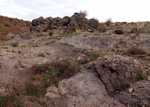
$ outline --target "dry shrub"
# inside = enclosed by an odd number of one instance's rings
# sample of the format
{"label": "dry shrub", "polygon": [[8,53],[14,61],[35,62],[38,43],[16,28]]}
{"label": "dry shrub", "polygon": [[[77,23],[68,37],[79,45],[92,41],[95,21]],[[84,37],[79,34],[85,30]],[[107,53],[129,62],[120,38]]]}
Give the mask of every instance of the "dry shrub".
{"label": "dry shrub", "polygon": [[100,50],[96,49],[95,49],[91,51],[89,55],[90,57],[90,61],[94,60],[100,56]]}
{"label": "dry shrub", "polygon": [[105,23],[108,27],[112,24],[112,20],[110,19],[108,19]]}
{"label": "dry shrub", "polygon": [[43,75],[37,74],[36,73],[35,78],[36,80],[43,81],[44,77],[43,79]]}
{"label": "dry shrub", "polygon": [[87,11],[80,11],[79,13],[82,17],[86,17],[87,15]]}
{"label": "dry shrub", "polygon": [[44,95],[46,92],[46,87],[45,86],[41,84],[29,83],[27,85],[26,83],[25,89],[23,94],[31,96],[36,96],[37,97],[44,96]]}
{"label": "dry shrub", "polygon": [[142,54],[140,55],[146,54],[146,51],[141,48],[140,48],[136,46],[133,46],[126,51],[123,53],[126,54],[137,55]]}
{"label": "dry shrub", "polygon": [[23,107],[24,106],[24,102],[21,101],[21,100],[11,96],[5,95],[1,93],[0,94],[0,107]]}
{"label": "dry shrub", "polygon": [[[78,71],[79,73],[79,67],[78,63],[72,60],[67,60],[67,59],[65,60],[55,61],[51,63],[46,63],[38,65],[37,64],[32,67],[32,69],[34,73],[33,75],[35,76],[33,76],[38,82],[39,80],[44,83],[45,86],[48,86],[52,84],[56,84],[63,79],[68,78],[75,75]],[[41,76],[42,74],[43,78],[42,80],[40,75],[39,77],[40,74]],[[38,76],[36,75],[38,74]]]}
{"label": "dry shrub", "polygon": [[11,42],[11,44],[10,45],[14,47],[18,47],[19,43],[17,42]]}
{"label": "dry shrub", "polygon": [[32,66],[32,70],[37,74],[46,72],[47,69],[49,69],[49,64],[47,63],[45,64],[36,64]]}
{"label": "dry shrub", "polygon": [[99,32],[106,32],[106,30],[107,30],[105,25],[100,25],[100,27],[99,25],[97,29],[98,31]]}
{"label": "dry shrub", "polygon": [[118,29],[113,32],[116,34],[124,34],[124,31],[120,29]]}

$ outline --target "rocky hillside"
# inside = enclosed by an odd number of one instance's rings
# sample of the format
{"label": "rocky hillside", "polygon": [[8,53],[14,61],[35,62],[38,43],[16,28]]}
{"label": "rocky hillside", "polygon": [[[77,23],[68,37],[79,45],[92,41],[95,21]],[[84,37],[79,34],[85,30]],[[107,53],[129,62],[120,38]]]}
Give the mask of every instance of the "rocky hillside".
{"label": "rocky hillside", "polygon": [[70,17],[66,16],[63,18],[54,18],[50,17],[45,19],[41,17],[33,20],[31,23],[30,32],[22,33],[9,40],[1,42],[0,61],[0,106],[3,107],[149,107],[150,105],[150,32],[150,23],[148,22],[129,23],[125,22],[118,22],[114,23],[109,20],[104,23],[100,23],[95,19],[87,19],[84,14],[76,13]]}
{"label": "rocky hillside", "polygon": [[7,17],[1,16],[0,17],[0,40],[6,40],[11,38],[15,35],[25,32],[29,31],[30,27],[30,22],[29,21],[25,21],[17,19]]}

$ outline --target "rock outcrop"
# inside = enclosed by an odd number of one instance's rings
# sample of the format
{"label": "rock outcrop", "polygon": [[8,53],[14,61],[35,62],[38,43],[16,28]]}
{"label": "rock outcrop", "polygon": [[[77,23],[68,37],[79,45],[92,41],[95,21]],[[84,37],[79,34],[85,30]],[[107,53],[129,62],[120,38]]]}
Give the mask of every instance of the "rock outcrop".
{"label": "rock outcrop", "polygon": [[[69,79],[67,79],[63,80],[59,83],[58,88],[50,87],[47,91],[47,92],[46,96],[48,101],[50,102],[47,104],[53,107],[75,107],[73,106],[80,107],[98,107],[104,103],[102,102],[105,102],[107,95],[108,95],[106,89],[105,91],[105,87],[98,77],[96,73],[95,74],[90,71],[88,71],[84,69],[82,73],[80,73]],[[61,105],[59,105],[61,104],[56,102],[60,102],[60,98],[62,102],[63,100],[63,104]]]}
{"label": "rock outcrop", "polygon": [[[140,63],[136,60],[130,57],[127,57],[119,55],[105,55],[105,56],[101,58],[94,62],[87,64],[87,69],[82,69],[82,72],[69,79],[67,79],[63,80],[59,83],[58,88],[52,86],[48,88],[46,95],[48,103],[46,104],[56,107],[56,106],[65,107],[75,107],[73,106],[79,107],[83,106],[90,107],[127,107],[124,105],[129,105],[129,107],[137,106],[141,106],[141,104],[148,105],[149,103],[149,95],[147,94],[149,86],[149,82],[145,81],[143,85],[142,83],[144,82],[136,82],[137,80],[138,70],[142,68]],[[64,102],[62,105],[58,105],[58,104],[63,101]],[[129,92],[130,88],[133,88],[132,92]],[[117,90],[119,94],[114,94]],[[141,95],[143,94],[144,96]]]}
{"label": "rock outcrop", "polygon": [[79,13],[73,13],[75,14],[71,16],[72,17],[66,16],[62,18],[58,18],[60,17],[55,18],[49,17],[45,19],[42,17],[38,18],[33,20],[31,26],[30,31],[32,32],[36,32],[40,33],[43,32],[47,32],[53,35],[65,34],[79,32],[84,31],[88,31],[88,29],[91,29],[91,31],[97,30],[97,28],[99,25],[100,24],[98,20],[94,19],[89,19],[89,20],[83,15]]}
{"label": "rock outcrop", "polygon": [[117,55],[107,55],[105,56],[97,62],[96,66],[96,70],[98,73],[100,77],[100,78],[104,84],[109,94],[111,94],[116,91],[120,91],[119,90],[128,88],[130,85],[130,83],[135,82],[137,80],[137,76],[139,71],[141,68],[141,64],[136,60],[130,57],[128,57]]}

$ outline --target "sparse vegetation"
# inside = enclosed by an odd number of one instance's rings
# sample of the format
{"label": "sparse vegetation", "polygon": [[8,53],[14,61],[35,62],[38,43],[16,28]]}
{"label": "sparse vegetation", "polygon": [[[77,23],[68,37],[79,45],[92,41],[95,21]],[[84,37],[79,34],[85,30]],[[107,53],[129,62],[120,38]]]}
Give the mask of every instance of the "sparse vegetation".
{"label": "sparse vegetation", "polygon": [[4,28],[4,26],[0,24],[0,30]]}
{"label": "sparse vegetation", "polygon": [[89,59],[90,57],[90,61],[94,60],[100,56],[100,51],[97,49],[95,49],[91,51],[90,54]]}
{"label": "sparse vegetation", "polygon": [[47,55],[52,55],[48,52],[46,52]]}
{"label": "sparse vegetation", "polygon": [[99,33],[100,32],[101,33],[102,32],[106,32],[106,27],[103,25],[99,25],[97,29]]}
{"label": "sparse vegetation", "polygon": [[0,40],[4,41],[2,40],[6,40],[6,38],[2,36],[1,35]]}
{"label": "sparse vegetation", "polygon": [[[150,60],[149,45],[150,44],[149,35],[145,34],[149,27],[146,30],[142,27],[137,27],[136,23],[118,22],[114,23],[109,19],[104,23],[100,23],[96,18],[86,19],[87,13],[81,10],[80,13],[76,13],[71,16],[66,16],[63,18],[54,18],[50,17],[45,19],[43,18],[39,18],[32,21],[31,30],[32,32],[21,34],[28,29],[29,30],[30,23],[28,23],[17,20],[11,18],[5,22],[0,18],[0,41],[1,39],[0,48],[0,59],[1,57],[0,65],[1,77],[0,98],[0,107],[12,107],[35,106],[51,106],[51,104],[55,106],[63,104],[62,106],[68,106],[68,102],[72,107],[76,105],[76,101],[72,106],[69,102],[73,101],[71,95],[77,95],[77,100],[81,101],[85,101],[86,99],[80,99],[80,95],[84,94],[86,98],[87,98],[90,93],[98,102],[100,98],[105,97],[105,95],[99,97],[95,93],[91,93],[91,91],[99,89],[112,97],[113,98],[121,98],[119,91],[127,90],[122,93],[130,94],[122,97],[129,97],[129,100],[134,100],[131,98],[135,98],[135,104],[136,102],[136,96],[132,96],[132,93],[138,95],[138,103],[140,98],[148,100],[143,94],[142,91],[144,89],[144,94],[150,90],[144,86],[148,84],[150,67],[149,58]],[[141,83],[143,88],[140,89],[140,93],[136,91],[139,87]],[[89,91],[84,91],[86,87],[91,87]],[[90,96],[89,100],[95,105],[95,99],[92,101]],[[114,92],[118,92],[117,95],[111,96]],[[82,67],[82,71],[80,74],[80,65]],[[99,84],[102,80],[103,85]],[[136,82],[139,80],[144,80],[144,81]],[[5,42],[1,40],[9,40]],[[147,77],[147,81],[143,79]],[[55,57],[57,60],[53,61]],[[83,106],[78,104],[76,106]],[[100,79],[101,81],[96,81]],[[85,83],[83,87],[83,83]],[[126,54],[128,55],[121,55]],[[49,61],[51,62],[44,62]]]}
{"label": "sparse vegetation", "polygon": [[24,102],[21,101],[21,100],[11,96],[5,95],[2,93],[0,93],[0,107],[23,107],[24,106]]}
{"label": "sparse vegetation", "polygon": [[44,95],[46,92],[46,87],[44,85],[36,83],[28,83],[27,85],[26,83],[25,89],[23,93],[24,95],[35,96],[37,97],[44,96]]}
{"label": "sparse vegetation", "polygon": [[116,89],[116,92],[120,92],[120,91],[128,89],[130,86],[130,84],[124,84],[122,85]]}
{"label": "sparse vegetation", "polygon": [[43,107],[45,104],[45,102],[43,101],[41,101],[37,98],[32,98],[33,100],[37,102]]}
{"label": "sparse vegetation", "polygon": [[84,17],[88,16],[87,15],[87,11],[80,11],[79,14]]}
{"label": "sparse vegetation", "polygon": [[112,23],[111,19],[109,19],[104,23],[109,27]]}
{"label": "sparse vegetation", "polygon": [[141,69],[139,69],[138,72],[138,74],[136,78],[138,79],[136,80],[144,80],[143,70]]}
{"label": "sparse vegetation", "polygon": [[10,18],[2,16],[0,16],[0,36],[4,38],[3,41],[6,40],[7,40],[7,39],[6,35],[10,33],[10,32],[15,35],[21,33],[28,31],[29,31],[30,27],[30,23],[29,25],[30,22],[21,20],[14,18]]}
{"label": "sparse vegetation", "polygon": [[6,23],[5,22],[5,26],[9,27],[10,25]]}
{"label": "sparse vegetation", "polygon": [[111,51],[115,51],[115,48],[113,47],[112,46]]}
{"label": "sparse vegetation", "polygon": [[10,45],[14,47],[18,47],[19,45],[19,43],[17,42],[11,42],[11,44]]}
{"label": "sparse vegetation", "polygon": [[131,55],[142,55],[146,54],[146,50],[145,52],[143,49],[136,46],[132,46],[132,47],[125,51],[124,54]]}
{"label": "sparse vegetation", "polygon": [[39,56],[41,57],[45,57],[45,54],[44,53],[40,53]]}
{"label": "sparse vegetation", "polygon": [[[78,72],[79,72],[79,67],[77,62],[70,60],[69,60],[65,59],[67,60],[54,61],[56,62],[42,64],[40,65],[34,65],[32,68],[32,69],[34,72],[34,76],[33,76],[36,80],[40,80],[40,82],[43,82],[46,86],[52,84],[56,84],[61,80],[65,78],[68,78],[74,75]],[[37,73],[38,75],[39,78],[37,78]],[[40,76],[41,75],[43,76]]]}

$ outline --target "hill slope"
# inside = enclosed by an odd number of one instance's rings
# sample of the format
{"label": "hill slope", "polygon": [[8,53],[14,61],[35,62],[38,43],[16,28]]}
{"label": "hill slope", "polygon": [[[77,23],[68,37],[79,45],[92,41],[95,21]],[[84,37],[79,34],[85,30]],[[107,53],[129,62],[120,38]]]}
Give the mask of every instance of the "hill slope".
{"label": "hill slope", "polygon": [[11,33],[15,35],[21,33],[29,31],[30,27],[30,22],[28,21],[24,21],[19,19],[6,17],[2,16],[0,16],[0,38],[2,39],[6,39],[7,38],[7,34]]}
{"label": "hill slope", "polygon": [[[150,107],[150,26],[150,22],[144,22],[132,23],[120,22],[116,23],[110,22],[104,23],[100,23],[95,19],[87,19],[76,12],[72,17],[56,18],[52,18],[50,17],[45,19],[41,17],[32,21],[30,30],[31,32],[24,33],[6,41],[1,42],[0,53],[0,107]],[[14,19],[5,18],[2,24],[7,32],[14,32],[7,24],[12,20],[13,20],[10,26],[15,26],[16,34],[20,33],[24,27],[29,28],[25,21],[16,20],[18,21],[16,27],[13,23]]]}

